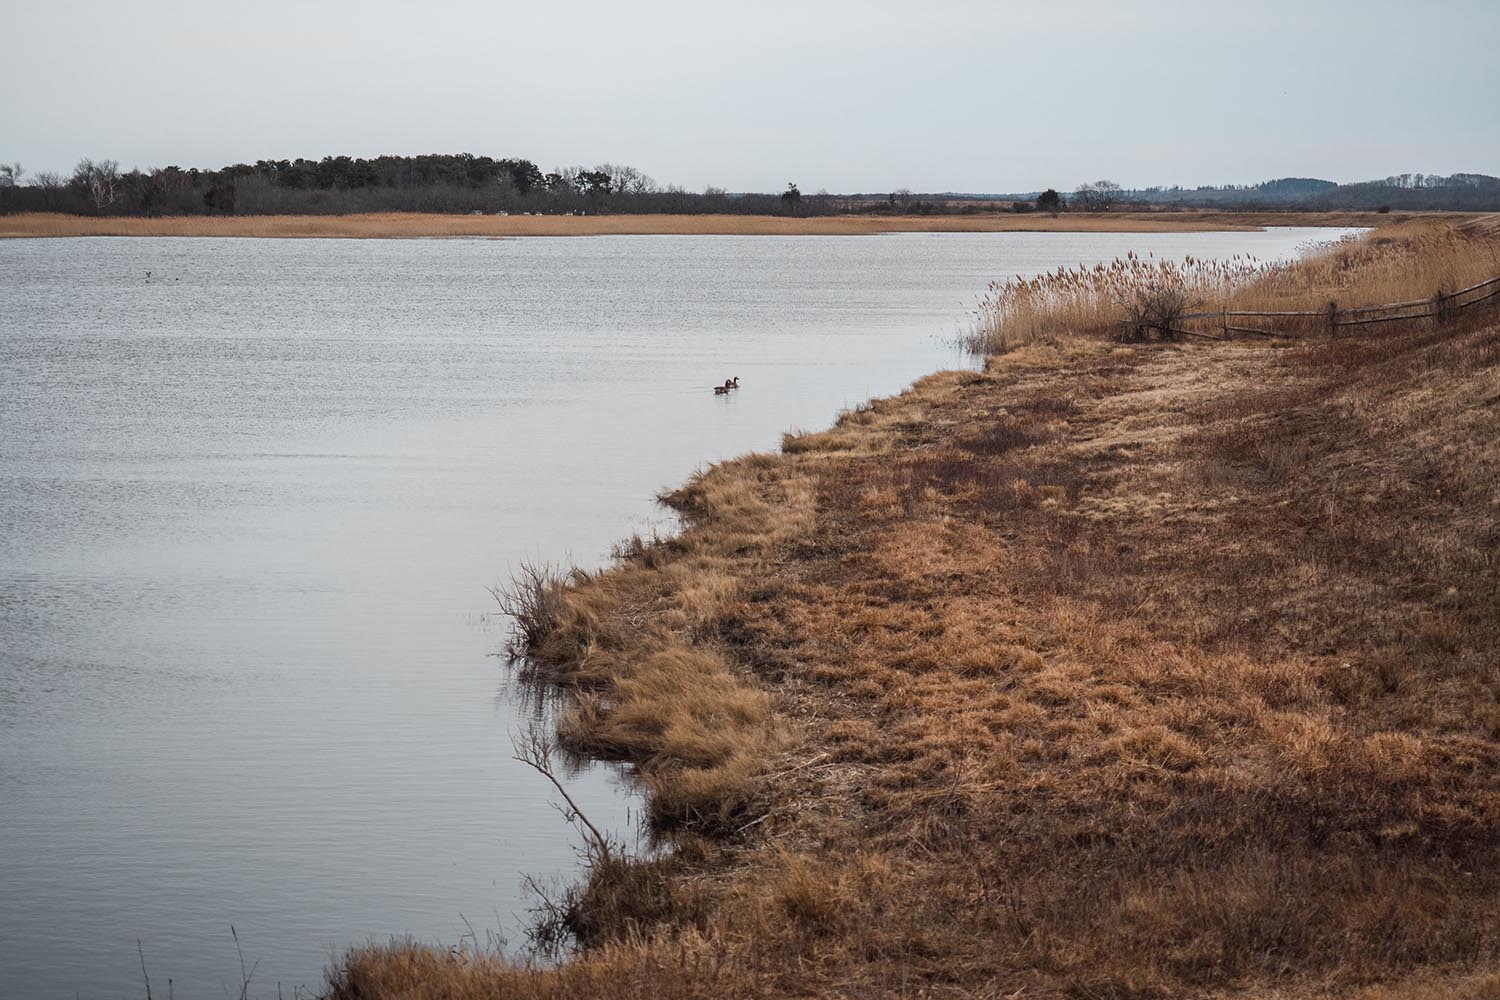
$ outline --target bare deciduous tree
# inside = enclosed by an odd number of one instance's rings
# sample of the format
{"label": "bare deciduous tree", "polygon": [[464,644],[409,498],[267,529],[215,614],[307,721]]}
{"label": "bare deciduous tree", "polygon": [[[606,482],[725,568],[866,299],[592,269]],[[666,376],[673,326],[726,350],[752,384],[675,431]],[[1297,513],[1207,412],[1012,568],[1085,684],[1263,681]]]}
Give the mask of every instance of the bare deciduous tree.
{"label": "bare deciduous tree", "polygon": [[51,211],[58,207],[62,193],[66,187],[66,182],[62,175],[55,172],[45,171],[33,175],[30,185],[33,189],[40,191],[43,207]]}
{"label": "bare deciduous tree", "polygon": [[1102,180],[1089,184],[1081,185],[1074,194],[1074,204],[1086,211],[1108,211],[1122,200],[1122,190],[1119,184],[1107,180]]}
{"label": "bare deciduous tree", "polygon": [[652,178],[636,168],[626,165],[617,165],[605,163],[595,169],[610,176],[610,189],[615,193],[638,194],[649,194],[658,191],[658,186]]}
{"label": "bare deciduous tree", "polygon": [[114,202],[116,198],[116,190],[120,177],[118,161],[109,159],[96,162],[84,157],[76,166],[71,183],[86,194],[96,209],[101,210]]}

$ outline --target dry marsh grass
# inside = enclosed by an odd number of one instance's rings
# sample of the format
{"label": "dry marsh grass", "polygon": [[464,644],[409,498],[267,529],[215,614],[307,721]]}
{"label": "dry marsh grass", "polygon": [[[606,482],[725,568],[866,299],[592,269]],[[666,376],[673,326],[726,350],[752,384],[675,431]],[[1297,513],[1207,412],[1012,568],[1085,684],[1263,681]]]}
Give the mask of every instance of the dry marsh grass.
{"label": "dry marsh grass", "polygon": [[1366,213],[1247,213],[1186,211],[1168,212],[1042,215],[1008,213],[942,216],[851,216],[797,217],[717,215],[500,216],[405,213],[287,216],[202,216],[142,218],[77,216],[54,213],[21,213],[0,217],[0,238],[99,236],[185,236],[345,238],[403,238],[682,234],[695,235],[864,235],[894,232],[990,232],[1013,231],[1146,232],[1238,230],[1277,226],[1361,226],[1388,223],[1392,217]]}
{"label": "dry marsh grass", "polygon": [[[504,604],[517,620],[515,654],[524,658],[532,678],[570,689],[574,696],[559,729],[568,748],[597,757],[636,762],[648,788],[651,817],[659,827],[725,828],[743,814],[753,794],[755,780],[778,755],[784,736],[773,719],[771,697],[760,686],[744,681],[715,644],[703,641],[714,629],[720,609],[738,598],[747,568],[778,553],[811,518],[811,484],[754,474],[775,467],[769,458],[749,458],[739,462],[737,476],[703,475],[666,500],[687,516],[690,527],[675,539],[625,546],[614,569],[598,575],[523,569]],[[695,520],[712,520],[713,531],[694,530]]]}
{"label": "dry marsh grass", "polygon": [[1494,997],[1500,979],[1500,476],[1500,310],[1476,308],[1445,327],[1420,324],[1295,343],[1124,345],[1078,337],[1031,345],[990,361],[985,373],[945,372],[847,414],[827,432],[789,437],[782,452],[717,465],[670,499],[688,518],[681,537],[627,548],[619,567],[560,588],[562,607],[529,645],[540,670],[583,694],[568,739],[640,762],[676,850],[595,873],[587,948],[558,968],[401,941],[351,952],[331,976],[336,998],[898,996],[1105,998],[1235,997],[1406,1000]]}
{"label": "dry marsh grass", "polygon": [[[1372,234],[1349,237],[1303,261],[1273,265],[1240,255],[1224,261],[1189,258],[1180,262],[1132,255],[1092,267],[1066,267],[1032,278],[993,282],[982,300],[966,341],[976,353],[999,354],[1023,344],[1064,336],[1106,336],[1145,321],[1171,327],[1178,314],[1201,311],[1322,311],[1335,301],[1343,309],[1429,298],[1439,291],[1450,292],[1500,274],[1500,230],[1494,216],[1433,218],[1396,222]],[[1294,321],[1282,319],[1251,324],[1293,329]],[[1216,332],[1219,323],[1195,324]],[[1315,330],[1319,321],[1302,324]]]}

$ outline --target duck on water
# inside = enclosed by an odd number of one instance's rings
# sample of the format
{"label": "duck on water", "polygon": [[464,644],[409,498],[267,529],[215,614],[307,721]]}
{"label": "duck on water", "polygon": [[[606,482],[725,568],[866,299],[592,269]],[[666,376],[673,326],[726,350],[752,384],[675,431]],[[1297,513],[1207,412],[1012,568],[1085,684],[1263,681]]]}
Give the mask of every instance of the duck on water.
{"label": "duck on water", "polygon": [[728,394],[730,391],[739,387],[739,378],[736,376],[725,380],[724,385],[718,385],[714,386],[714,393],[718,395]]}

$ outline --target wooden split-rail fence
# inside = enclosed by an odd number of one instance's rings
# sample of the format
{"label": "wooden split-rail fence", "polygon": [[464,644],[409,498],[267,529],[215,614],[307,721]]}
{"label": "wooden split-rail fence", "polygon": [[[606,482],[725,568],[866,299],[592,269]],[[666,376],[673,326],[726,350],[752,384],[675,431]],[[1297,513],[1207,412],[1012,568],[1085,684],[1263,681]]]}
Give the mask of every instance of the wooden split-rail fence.
{"label": "wooden split-rail fence", "polygon": [[[1138,329],[1155,329],[1162,333],[1210,339],[1226,339],[1236,333],[1269,337],[1292,336],[1325,330],[1335,334],[1342,330],[1374,324],[1432,318],[1440,322],[1453,318],[1465,310],[1500,296],[1500,275],[1450,293],[1440,291],[1430,298],[1344,309],[1333,301],[1323,310],[1294,311],[1219,310],[1184,314],[1173,318],[1170,325],[1145,320],[1134,324]],[[1181,323],[1215,321],[1220,334],[1184,328]]]}

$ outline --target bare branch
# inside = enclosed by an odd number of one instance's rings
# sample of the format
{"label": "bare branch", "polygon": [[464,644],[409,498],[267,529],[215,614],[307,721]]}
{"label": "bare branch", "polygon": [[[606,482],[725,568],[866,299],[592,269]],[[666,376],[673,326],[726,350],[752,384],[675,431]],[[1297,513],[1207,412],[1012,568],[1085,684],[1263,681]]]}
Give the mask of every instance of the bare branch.
{"label": "bare branch", "polygon": [[524,733],[513,737],[514,760],[532,768],[547,779],[567,803],[569,819],[575,819],[585,830],[600,861],[607,864],[613,860],[613,855],[607,838],[585,815],[557,777],[552,767],[551,759],[555,746],[554,740],[540,724],[532,724]]}

